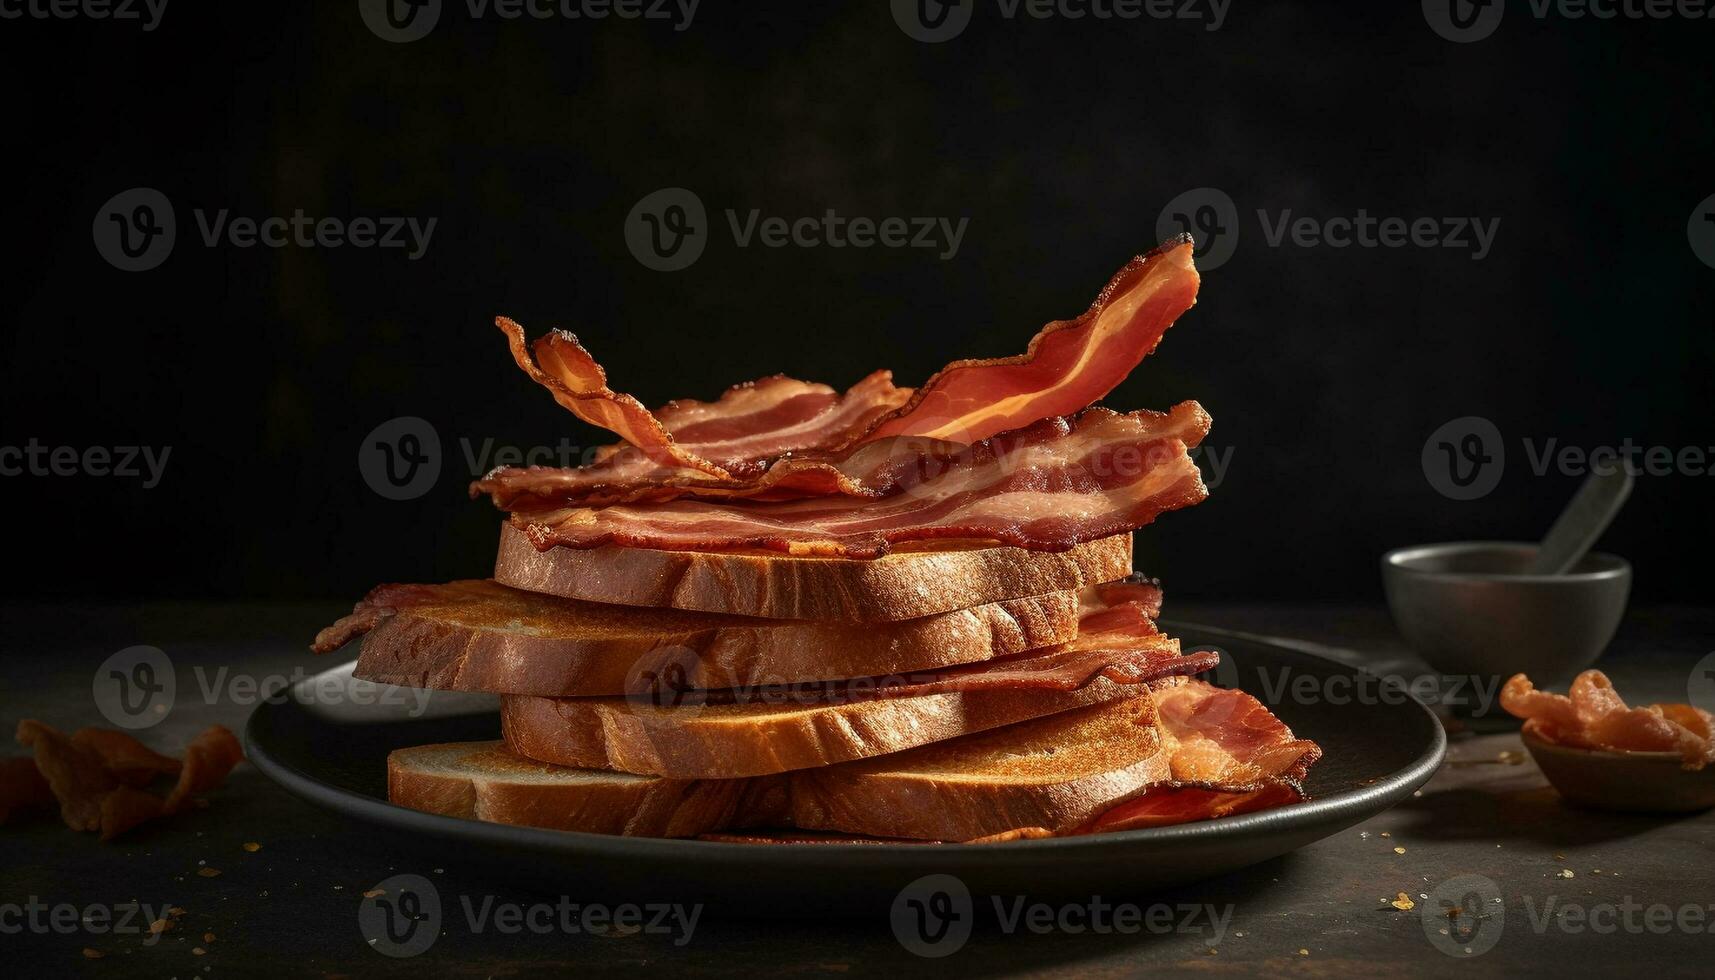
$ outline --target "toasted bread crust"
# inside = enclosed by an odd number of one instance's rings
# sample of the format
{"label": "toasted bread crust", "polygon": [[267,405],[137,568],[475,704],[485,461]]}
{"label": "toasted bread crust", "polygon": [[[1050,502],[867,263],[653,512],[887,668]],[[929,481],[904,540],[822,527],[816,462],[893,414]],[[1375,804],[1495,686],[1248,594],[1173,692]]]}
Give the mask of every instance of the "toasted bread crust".
{"label": "toasted bread crust", "polygon": [[1080,545],[1062,554],[977,543],[941,544],[902,549],[874,560],[801,557],[766,553],[704,553],[609,547],[581,550],[558,546],[539,553],[524,533],[503,522],[494,579],[515,588],[590,601],[797,620],[887,622],[917,618],[1004,600],[1068,590],[1124,577],[1131,570],[1132,535],[1123,534]]}
{"label": "toasted bread crust", "polygon": [[389,798],[396,804],[435,813],[512,824],[612,834],[683,837],[749,827],[790,827],[882,838],[961,841],[1015,834],[1036,836],[1075,829],[1097,814],[1169,777],[1169,761],[1153,725],[1153,705],[1147,696],[1085,707],[992,731],[889,756],[821,768],[743,779],[678,780],[546,765],[519,758],[498,742],[456,743],[397,750],[389,758]]}
{"label": "toasted bread crust", "polygon": [[426,812],[515,825],[621,835],[667,837],[693,836],[729,825],[746,814],[768,812],[747,799],[764,788],[741,781],[685,781],[631,777],[613,773],[581,774],[533,762],[506,752],[502,741],[418,746],[391,752],[388,761],[388,792],[392,803]]}
{"label": "toasted bread crust", "polygon": [[1067,642],[1078,634],[1079,596],[1071,590],[1021,598],[894,623],[861,625],[841,622],[784,621],[605,605],[527,593],[490,582],[462,582],[430,587],[444,602],[402,606],[365,636],[355,675],[365,680],[411,687],[549,696],[615,695],[648,692],[658,679],[677,689],[717,689],[895,674],[980,661]]}
{"label": "toasted bread crust", "polygon": [[504,737],[509,749],[520,756],[560,765],[689,779],[749,777],[824,766],[884,755],[1082,707],[1135,697],[1144,689],[1100,678],[1074,691],[1002,689],[945,692],[918,696],[817,704],[658,706],[636,699],[503,697],[501,711]]}

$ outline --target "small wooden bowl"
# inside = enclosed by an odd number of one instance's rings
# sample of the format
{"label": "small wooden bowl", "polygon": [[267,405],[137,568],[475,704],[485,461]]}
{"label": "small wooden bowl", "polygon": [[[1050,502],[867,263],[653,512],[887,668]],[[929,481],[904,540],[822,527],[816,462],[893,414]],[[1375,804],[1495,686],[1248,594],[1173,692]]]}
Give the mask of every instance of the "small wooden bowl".
{"label": "small wooden bowl", "polygon": [[1524,743],[1549,782],[1568,801],[1593,808],[1631,812],[1682,813],[1715,808],[1715,765],[1698,770],[1684,770],[1679,754],[1667,752],[1627,752],[1601,751],[1565,746],[1542,739],[1527,728],[1520,733]]}

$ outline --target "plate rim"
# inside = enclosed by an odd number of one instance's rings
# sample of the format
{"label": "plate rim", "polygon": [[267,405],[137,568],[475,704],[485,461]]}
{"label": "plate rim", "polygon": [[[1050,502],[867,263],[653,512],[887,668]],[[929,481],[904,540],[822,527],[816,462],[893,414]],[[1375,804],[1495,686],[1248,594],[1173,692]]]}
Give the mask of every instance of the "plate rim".
{"label": "plate rim", "polygon": [[[1408,700],[1400,707],[1414,707],[1430,728],[1430,746],[1410,763],[1366,785],[1293,804],[1250,813],[1165,826],[1094,834],[974,844],[964,842],[876,844],[796,843],[789,847],[762,847],[748,843],[675,838],[636,837],[520,826],[423,812],[329,784],[273,756],[255,737],[260,715],[279,706],[261,698],[246,720],[243,736],[246,758],[261,772],[293,794],[335,812],[365,820],[481,844],[569,852],[599,849],[607,855],[643,859],[697,856],[702,859],[743,858],[746,864],[795,863],[807,854],[839,864],[921,858],[926,851],[956,855],[990,855],[1014,858],[1041,855],[1064,855],[1119,848],[1129,844],[1205,841],[1213,835],[1242,837],[1316,823],[1371,803],[1386,801],[1384,811],[1424,783],[1439,769],[1447,749],[1446,729],[1431,709],[1407,691]],[[1162,625],[1197,635],[1236,639],[1282,650],[1339,670],[1366,674],[1367,670],[1272,638],[1237,630],[1166,620]],[[352,666],[348,660],[307,677],[306,683]]]}

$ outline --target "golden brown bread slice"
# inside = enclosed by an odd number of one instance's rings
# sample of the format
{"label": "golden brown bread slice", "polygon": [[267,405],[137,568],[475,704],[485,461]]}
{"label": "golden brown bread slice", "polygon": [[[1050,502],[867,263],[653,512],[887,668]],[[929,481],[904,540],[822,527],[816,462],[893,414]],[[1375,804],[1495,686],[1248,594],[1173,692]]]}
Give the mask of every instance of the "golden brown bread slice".
{"label": "golden brown bread slice", "polygon": [[751,779],[684,781],[545,765],[517,758],[497,742],[443,744],[396,750],[389,758],[389,797],[394,803],[433,813],[555,829],[651,836],[693,836],[742,827],[794,827],[870,837],[965,841],[1022,831],[1025,836],[1074,831],[1105,810],[1168,777],[1169,762],[1157,732],[1151,698],[1144,696],[1088,707],[883,758]]}
{"label": "golden brown bread slice", "polygon": [[1076,708],[1137,696],[1144,688],[1099,677],[1075,691],[1012,688],[948,691],[911,696],[809,702],[796,697],[764,702],[655,704],[636,698],[556,698],[505,696],[501,706],[503,735],[510,750],[524,757],[566,766],[601,768],[680,779],[725,779],[778,773],[880,756]]}
{"label": "golden brown bread slice", "polygon": [[356,668],[358,678],[400,686],[549,696],[612,695],[668,690],[749,687],[919,671],[1000,657],[1069,641],[1078,633],[1079,595],[1071,590],[1009,600],[899,622],[874,624],[765,619],[584,602],[513,589],[486,579],[433,585],[383,585],[372,591],[349,615],[317,636],[316,650],[326,652],[367,631]]}
{"label": "golden brown bread slice", "polygon": [[1122,578],[1131,572],[1132,542],[1130,533],[1088,542],[1063,553],[1036,552],[978,542],[933,542],[901,548],[873,561],[790,556],[772,552],[705,553],[610,547],[581,550],[557,546],[539,553],[522,532],[503,522],[494,579],[515,588],[590,601],[784,619],[859,622],[885,622],[912,619],[1004,600],[1068,590]]}
{"label": "golden brown bread slice", "polygon": [[805,829],[963,842],[1012,831],[1040,829],[1057,834],[1076,829],[1116,803],[1170,777],[1171,759],[1158,732],[1152,697],[1145,696],[1086,707],[881,758],[792,773],[787,824]]}
{"label": "golden brown bread slice", "polygon": [[396,804],[431,813],[517,825],[621,835],[670,837],[691,836],[732,823],[741,813],[747,786],[744,781],[682,781],[546,765],[510,754],[501,741],[434,744],[396,750],[388,758],[388,798]]}

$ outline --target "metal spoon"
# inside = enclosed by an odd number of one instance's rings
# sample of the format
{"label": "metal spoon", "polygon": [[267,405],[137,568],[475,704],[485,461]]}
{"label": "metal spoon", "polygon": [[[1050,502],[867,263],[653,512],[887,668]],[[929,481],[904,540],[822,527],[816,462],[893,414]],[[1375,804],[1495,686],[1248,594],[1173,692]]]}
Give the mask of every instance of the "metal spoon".
{"label": "metal spoon", "polygon": [[1577,564],[1606,530],[1629,496],[1635,481],[1629,467],[1622,463],[1609,468],[1606,473],[1592,471],[1553,524],[1544,539],[1529,571],[1533,575],[1562,575]]}

